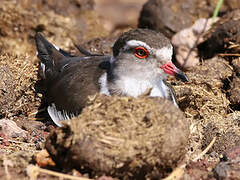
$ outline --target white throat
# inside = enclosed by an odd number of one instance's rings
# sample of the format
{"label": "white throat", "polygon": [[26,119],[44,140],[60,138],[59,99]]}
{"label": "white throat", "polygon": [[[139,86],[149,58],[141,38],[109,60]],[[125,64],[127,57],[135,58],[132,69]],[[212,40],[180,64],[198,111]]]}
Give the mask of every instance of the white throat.
{"label": "white throat", "polygon": [[164,84],[163,79],[159,78],[160,79],[155,79],[153,78],[152,80],[146,79],[137,79],[132,77],[126,76],[122,76],[118,79],[117,79],[113,82],[108,82],[107,79],[107,73],[104,73],[99,79],[100,89],[100,93],[108,95],[115,95],[113,94],[121,95],[125,95],[129,96],[136,97],[145,93],[148,88],[152,88],[150,95],[151,96],[167,97],[169,96],[168,87]]}
{"label": "white throat", "polygon": [[113,94],[115,90],[115,92],[117,93],[129,96],[136,97],[142,94],[149,88],[153,88],[153,83],[149,81],[144,79],[142,80],[136,79],[132,77],[124,76],[122,76],[122,77],[115,81],[110,88],[113,90]]}

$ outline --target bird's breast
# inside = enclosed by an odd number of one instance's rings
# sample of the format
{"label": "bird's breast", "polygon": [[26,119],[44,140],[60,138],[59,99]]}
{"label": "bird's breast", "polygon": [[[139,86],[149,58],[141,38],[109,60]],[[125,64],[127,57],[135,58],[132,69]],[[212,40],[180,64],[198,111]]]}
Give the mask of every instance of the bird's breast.
{"label": "bird's breast", "polygon": [[121,77],[113,83],[109,84],[109,91],[114,94],[116,91],[116,94],[120,94],[129,96],[136,97],[144,93],[148,88],[152,88],[152,83],[149,81],[141,80],[129,77]]}

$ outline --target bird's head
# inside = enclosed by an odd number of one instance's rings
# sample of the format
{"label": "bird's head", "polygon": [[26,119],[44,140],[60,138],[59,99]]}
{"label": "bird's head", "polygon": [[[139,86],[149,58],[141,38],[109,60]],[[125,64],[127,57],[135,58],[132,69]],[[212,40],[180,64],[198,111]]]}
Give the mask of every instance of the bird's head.
{"label": "bird's head", "polygon": [[165,78],[167,74],[175,76],[179,78],[184,81],[188,80],[185,74],[175,66],[172,62],[173,48],[170,41],[163,34],[147,29],[135,29],[137,30],[132,30],[122,34],[119,38],[115,43],[113,47],[113,52],[114,58],[112,59],[113,67],[120,67],[124,74],[124,69],[126,69],[132,73],[139,74],[139,73],[143,75],[148,72],[149,75],[152,75],[149,72],[154,72]]}

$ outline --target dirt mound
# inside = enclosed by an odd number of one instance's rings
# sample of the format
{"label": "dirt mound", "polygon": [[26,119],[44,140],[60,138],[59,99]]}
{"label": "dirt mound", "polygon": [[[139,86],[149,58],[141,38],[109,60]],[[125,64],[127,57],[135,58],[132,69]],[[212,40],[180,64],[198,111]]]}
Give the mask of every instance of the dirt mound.
{"label": "dirt mound", "polygon": [[188,120],[184,118],[183,113],[167,100],[160,98],[152,98],[142,97],[137,99],[128,97],[118,97],[98,96],[89,102],[89,107],[84,108],[82,114],[77,118],[72,119],[69,125],[61,129],[56,129],[49,137],[46,144],[47,149],[58,164],[67,167],[71,166],[76,168],[83,167],[93,169],[92,173],[97,175],[106,174],[126,179],[137,179],[159,177],[176,166],[178,161],[184,158],[189,132]]}
{"label": "dirt mound", "polygon": [[204,119],[208,119],[209,115],[213,114],[222,115],[226,114],[229,108],[229,101],[226,96],[224,92],[225,80],[232,76],[233,71],[229,63],[222,58],[216,57],[203,62],[202,65],[196,67],[186,73],[190,81],[187,83],[183,83],[179,81],[173,83],[181,108],[186,113],[187,117],[193,117],[196,119],[202,118]]}

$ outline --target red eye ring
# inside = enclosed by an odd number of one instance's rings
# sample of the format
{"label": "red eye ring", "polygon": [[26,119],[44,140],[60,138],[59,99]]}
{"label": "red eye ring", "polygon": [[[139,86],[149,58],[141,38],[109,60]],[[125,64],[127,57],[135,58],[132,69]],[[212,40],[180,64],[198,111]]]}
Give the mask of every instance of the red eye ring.
{"label": "red eye ring", "polygon": [[134,50],[134,54],[137,58],[142,59],[147,58],[149,54],[149,52],[145,47],[139,46],[140,47],[136,47]]}

